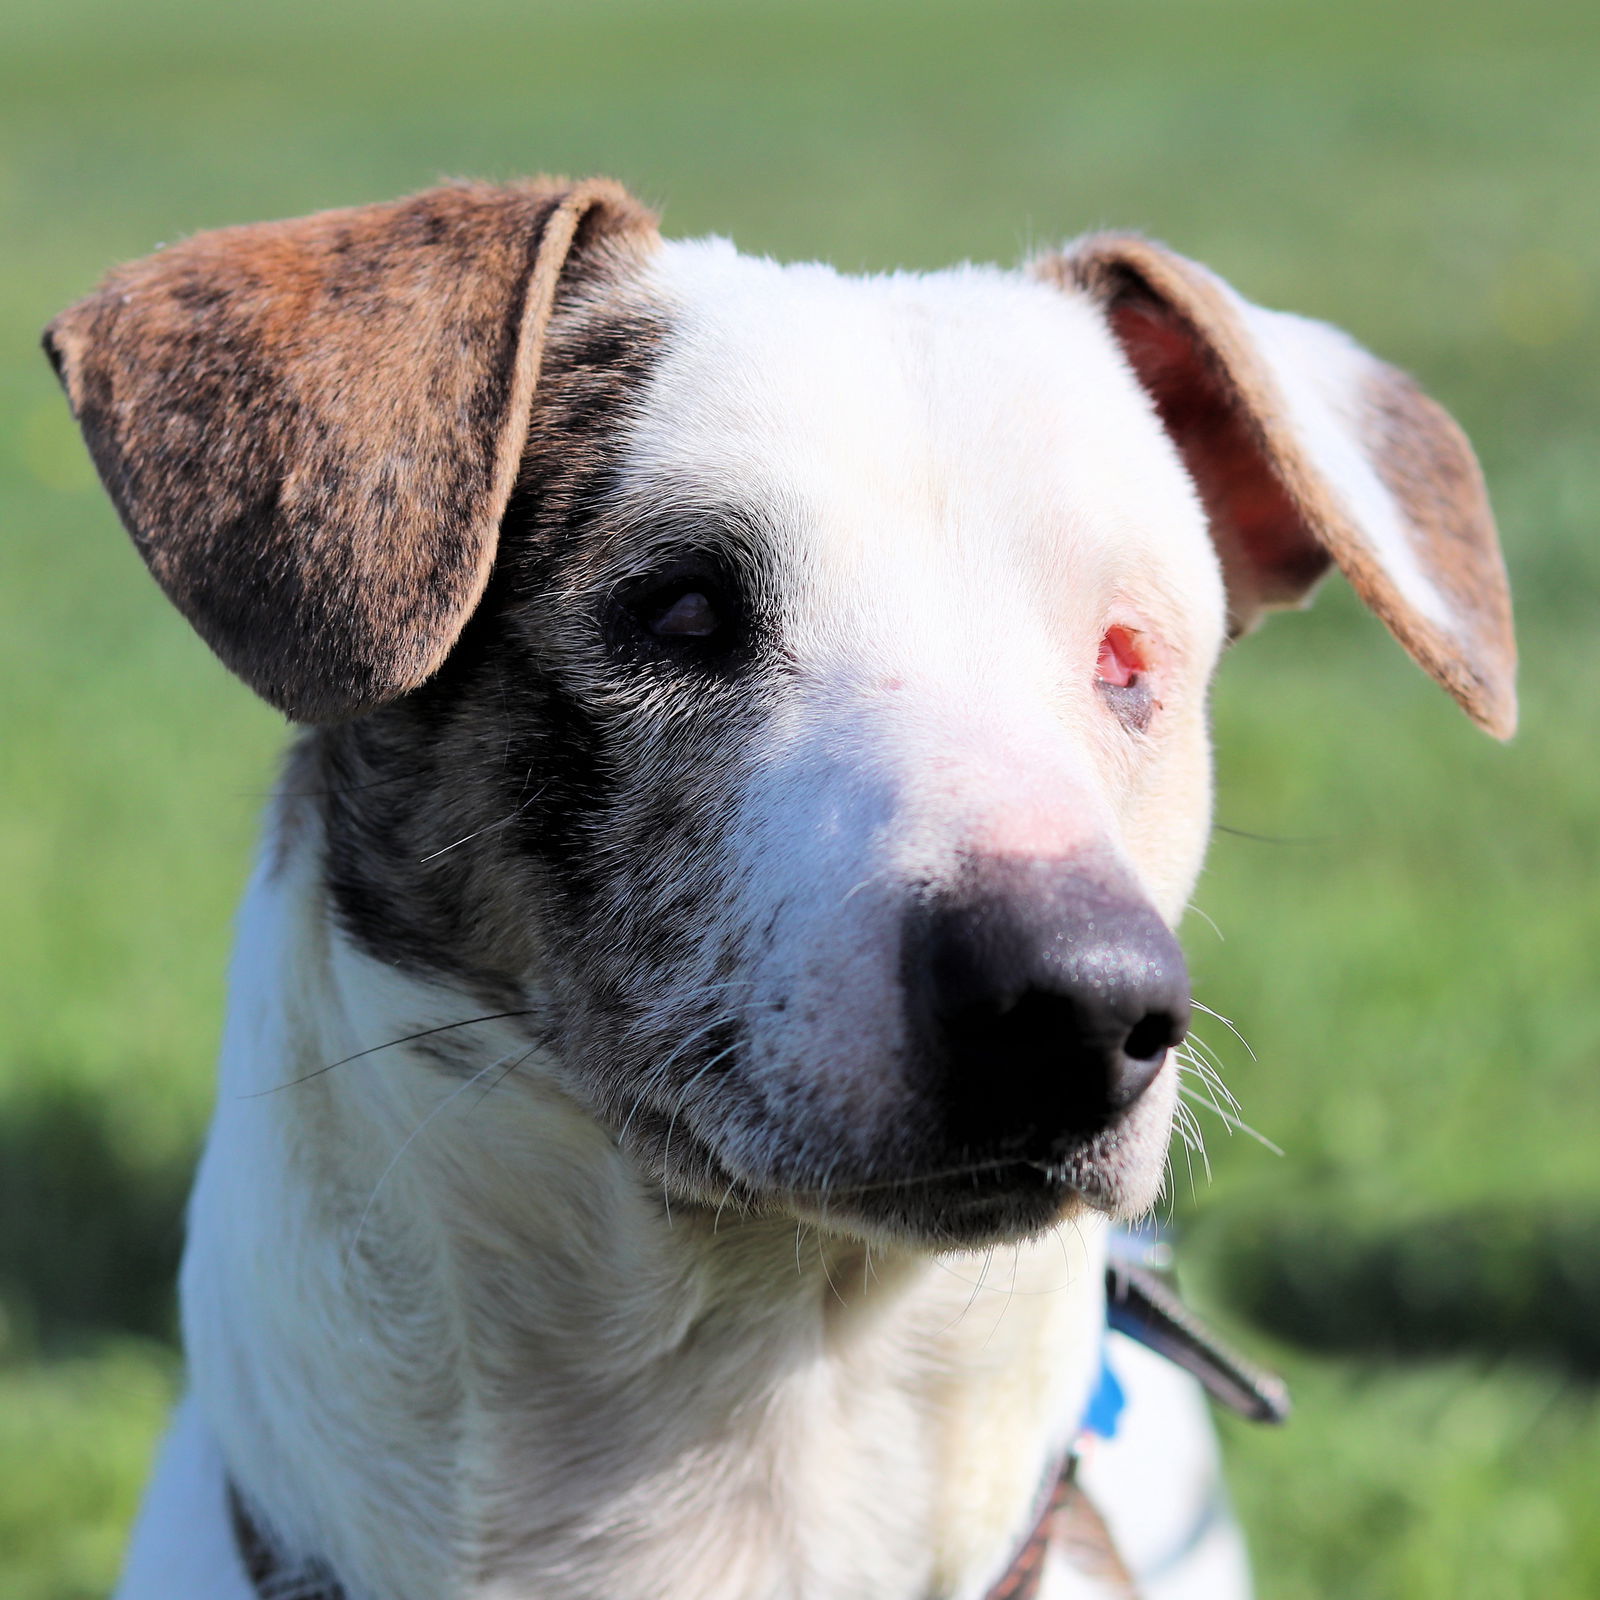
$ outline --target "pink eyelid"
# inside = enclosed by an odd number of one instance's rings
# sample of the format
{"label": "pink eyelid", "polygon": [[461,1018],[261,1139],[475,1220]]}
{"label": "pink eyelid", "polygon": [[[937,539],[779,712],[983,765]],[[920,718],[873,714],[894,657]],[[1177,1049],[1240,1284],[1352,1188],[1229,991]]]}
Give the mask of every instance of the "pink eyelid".
{"label": "pink eyelid", "polygon": [[1106,631],[1100,643],[1096,667],[1097,680],[1115,687],[1130,687],[1145,669],[1146,664],[1137,635],[1133,630],[1119,626],[1113,626]]}

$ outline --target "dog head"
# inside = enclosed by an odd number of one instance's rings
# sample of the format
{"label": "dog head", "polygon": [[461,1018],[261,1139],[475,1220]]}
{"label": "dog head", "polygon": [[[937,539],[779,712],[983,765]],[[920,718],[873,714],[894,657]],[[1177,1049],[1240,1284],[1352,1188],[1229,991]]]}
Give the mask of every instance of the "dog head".
{"label": "dog head", "polygon": [[1206,689],[1222,645],[1270,607],[1299,603],[1335,563],[1413,656],[1493,734],[1512,730],[1514,657],[1504,576],[1476,464],[1456,426],[1404,378],[1327,326],[1251,307],[1203,269],[1145,240],[1095,236],[1020,273],[982,269],[859,280],[742,257],[720,242],[662,244],[646,214],[611,184],[448,187],[396,204],[201,236],[124,269],[52,325],[46,340],[109,491],[158,580],[226,663],[309,731],[298,770],[315,773],[329,900],[354,943],[405,970],[534,1006],[548,1072],[678,1197],[808,1217],[865,1236],[965,1246],[1038,1230],[1078,1205],[1134,1214],[1159,1192],[1189,995],[1172,932],[1198,870],[1210,821]]}

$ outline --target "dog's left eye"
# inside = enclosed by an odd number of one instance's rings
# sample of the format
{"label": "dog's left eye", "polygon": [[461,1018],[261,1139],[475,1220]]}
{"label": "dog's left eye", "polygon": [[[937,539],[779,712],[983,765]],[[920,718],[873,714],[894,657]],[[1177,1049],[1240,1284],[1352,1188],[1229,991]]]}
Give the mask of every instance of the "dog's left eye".
{"label": "dog's left eye", "polygon": [[1129,628],[1115,626],[1107,630],[1100,643],[1096,667],[1096,677],[1099,682],[1117,688],[1131,688],[1144,670],[1143,654],[1136,636]]}
{"label": "dog's left eye", "polygon": [[1145,648],[1138,634],[1129,628],[1114,626],[1106,631],[1100,643],[1096,665],[1096,690],[1126,727],[1141,732],[1148,728],[1156,706],[1148,680]]}

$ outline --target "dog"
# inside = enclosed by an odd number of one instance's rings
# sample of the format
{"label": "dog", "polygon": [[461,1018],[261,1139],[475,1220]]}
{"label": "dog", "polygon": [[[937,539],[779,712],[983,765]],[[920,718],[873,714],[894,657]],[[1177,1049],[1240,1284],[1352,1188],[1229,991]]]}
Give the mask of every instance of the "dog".
{"label": "dog", "polygon": [[[1252,306],[1204,268],[1141,236],[1094,234],[1025,265],[858,279],[660,237],[649,211],[608,180],[444,186],[399,202],[201,234],[121,269],[52,323],[44,340],[110,496],[157,581],[226,665],[299,727],[240,922],[216,1111],[192,1200],[181,1290],[189,1380],[124,1570],[122,1600],[951,1600],[1127,1591],[1077,1562],[1049,1495],[1102,1369],[1106,1225],[1145,1213],[1161,1194],[1190,994],[1175,935],[1210,831],[1207,686],[1225,644],[1338,568],[1409,653],[1492,735],[1513,731],[1515,658],[1506,581],[1478,466],[1460,430],[1408,379],[1326,325]],[[1210,1448],[1181,1391],[1132,1380],[1145,1467],[1107,1475],[1123,1528],[1164,1515],[1160,1473]],[[1242,1568],[1226,1576],[1146,1593],[1241,1594]]]}

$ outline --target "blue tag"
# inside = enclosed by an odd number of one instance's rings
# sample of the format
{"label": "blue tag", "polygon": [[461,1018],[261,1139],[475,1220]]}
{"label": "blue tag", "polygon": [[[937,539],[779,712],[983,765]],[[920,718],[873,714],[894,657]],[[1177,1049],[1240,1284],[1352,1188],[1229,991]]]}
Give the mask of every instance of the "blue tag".
{"label": "blue tag", "polygon": [[1099,1377],[1083,1418],[1082,1430],[1109,1439],[1115,1436],[1125,1404],[1124,1390],[1111,1365],[1109,1357],[1103,1347]]}

